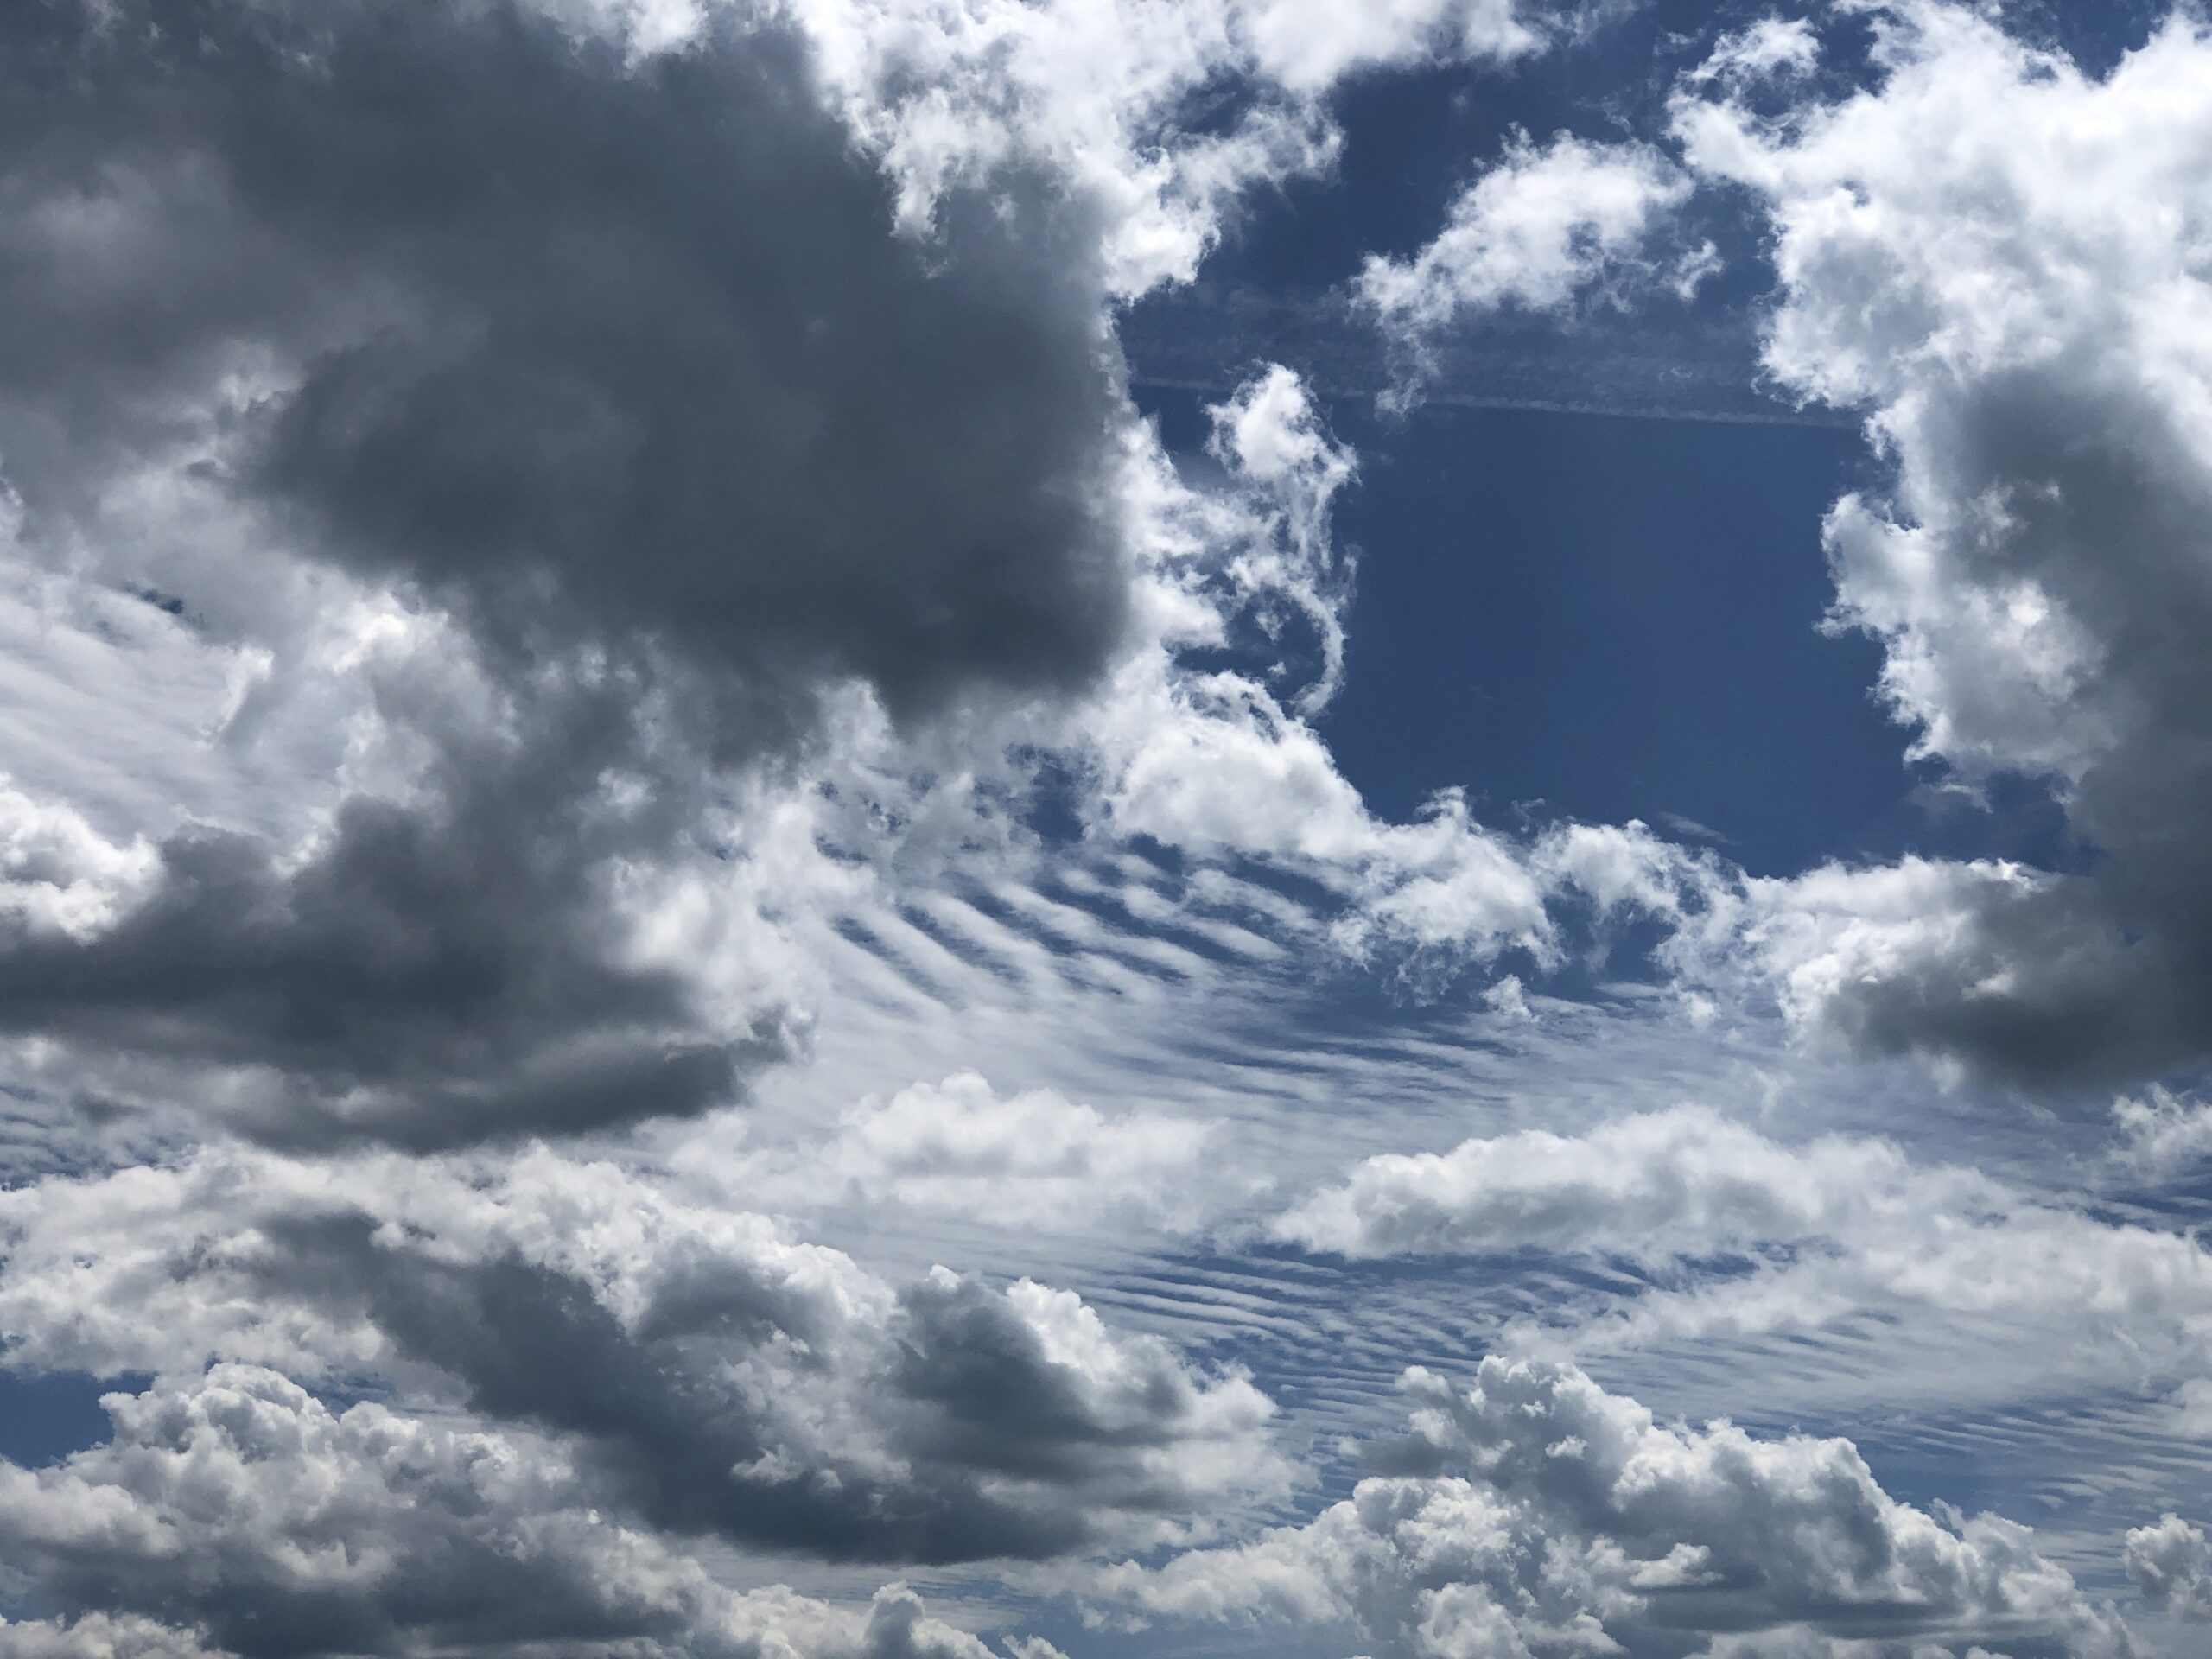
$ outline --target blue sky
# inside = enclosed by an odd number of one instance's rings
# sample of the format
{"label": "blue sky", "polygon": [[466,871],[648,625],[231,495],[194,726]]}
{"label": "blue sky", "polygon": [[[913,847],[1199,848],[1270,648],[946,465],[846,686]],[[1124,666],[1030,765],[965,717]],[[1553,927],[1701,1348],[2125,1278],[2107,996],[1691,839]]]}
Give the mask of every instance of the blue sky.
{"label": "blue sky", "polygon": [[0,1649],[7,1658],[1169,1659],[2179,1659],[2212,1618],[2212,32],[2159,4],[1249,0],[485,0],[413,7],[59,2],[0,23]]}

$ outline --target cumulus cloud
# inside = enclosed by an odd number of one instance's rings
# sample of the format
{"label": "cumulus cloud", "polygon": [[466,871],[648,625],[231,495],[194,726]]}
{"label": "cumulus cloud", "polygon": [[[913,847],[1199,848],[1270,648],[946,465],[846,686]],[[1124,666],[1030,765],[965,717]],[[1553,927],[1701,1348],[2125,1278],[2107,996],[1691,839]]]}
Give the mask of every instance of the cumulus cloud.
{"label": "cumulus cloud", "polygon": [[2157,1524],[2129,1530],[2125,1540],[2123,1560],[2128,1575],[2153,1605],[2182,1618],[2195,1621],[2212,1620],[2212,1547],[2202,1530],[2169,1511]]}
{"label": "cumulus cloud", "polygon": [[886,1282],[836,1249],[798,1243],[775,1224],[614,1169],[537,1152],[489,1170],[390,1159],[332,1165],[207,1147],[174,1168],[132,1168],[92,1180],[51,1179],[0,1197],[9,1248],[0,1278],[0,1321],[16,1364],[189,1376],[213,1360],[270,1366],[299,1382],[332,1388],[378,1376],[416,1402],[439,1403],[552,1438],[598,1499],[664,1529],[842,1560],[935,1561],[1052,1554],[1098,1541],[1202,1524],[1221,1506],[1284,1490],[1289,1468],[1268,1445],[1269,1402],[1237,1370],[1198,1370],[1158,1338],[1114,1331],[1076,1296],[1024,1280],[1000,1290],[942,1268],[904,1286]]}
{"label": "cumulus cloud", "polygon": [[2158,1178],[2185,1170],[2212,1156],[2212,1105],[2155,1085],[2139,1097],[2123,1097],[2113,1103],[2113,1116],[2124,1139],[2117,1154],[2122,1161],[2145,1174]]}
{"label": "cumulus cloud", "polygon": [[[1128,623],[1131,567],[1116,491],[1131,420],[1116,385],[1090,217],[1040,176],[1012,168],[943,204],[929,245],[894,233],[893,190],[819,99],[806,47],[786,29],[720,16],[669,52],[517,4],[295,12],[207,0],[156,21],[139,8],[34,8],[6,23],[8,264],[0,445],[32,556],[165,595],[211,635],[288,652],[324,595],[392,591],[416,610],[412,651],[370,666],[385,750],[415,761],[356,773],[304,850],[222,824],[164,826],[137,903],[118,913],[71,886],[16,906],[0,960],[8,1027],[102,1057],[79,1091],[103,1103],[185,1088],[272,1138],[389,1137],[416,1145],[691,1110],[732,1098],[748,1068],[791,1047],[776,997],[721,1005],[637,950],[624,893],[658,864],[714,856],[696,831],[719,768],[803,745],[834,688],[857,681],[895,720],[921,719],[964,697],[1065,694],[1103,671]],[[120,1073],[118,1056],[173,1066],[151,1084]]]}
{"label": "cumulus cloud", "polygon": [[1866,632],[1885,648],[1881,695],[1916,734],[1911,748],[1970,788],[2000,772],[2047,780],[2085,857],[2069,873],[1979,863],[1820,871],[1803,882],[1751,887],[1750,935],[1798,1021],[1878,1053],[1909,1052],[2031,1089],[2069,1090],[2155,1074],[2203,1058],[2209,1031],[2207,867],[2193,825],[2206,813],[2203,534],[2212,466],[2204,447],[2207,229],[2194,186],[2212,155],[2211,41],[2182,12],[2102,76],[2014,36],[1981,10],[1906,0],[1873,8],[1876,84],[1832,101],[1801,100],[1762,114],[1727,94],[1678,99],[1675,124],[1693,171],[1749,190],[1770,220],[1781,286],[1764,347],[1768,372],[1801,399],[1863,412],[1891,483],[1840,500],[1825,525],[1836,592],[1833,626]]}
{"label": "cumulus cloud", "polygon": [[1891,1143],[1832,1135],[1792,1147],[1704,1108],[1682,1107],[1613,1119],[1576,1136],[1538,1129],[1466,1141],[1446,1154],[1377,1155],[1357,1166],[1343,1185],[1315,1194],[1273,1224],[1277,1235],[1310,1248],[1362,1257],[1423,1254],[1502,1254],[1522,1249],[1623,1254],[1645,1259],[1712,1254],[1813,1237],[1861,1235],[1941,1212],[1972,1214],[2009,1207],[1999,1185],[1962,1170],[1922,1171]]}
{"label": "cumulus cloud", "polygon": [[78,938],[99,931],[133,900],[156,872],[155,849],[141,842],[119,845],[107,839],[67,803],[38,800],[15,788],[0,775],[0,909],[29,932]]}
{"label": "cumulus cloud", "polygon": [[2092,1657],[2132,1654],[2132,1641],[2116,1613],[2088,1602],[2068,1573],[2039,1553],[2029,1529],[1993,1516],[1932,1515],[1890,1497],[1847,1440],[1758,1439],[1726,1423],[1667,1427],[1632,1400],[1605,1392],[1575,1368],[1489,1358],[1465,1391],[1419,1370],[1405,1380],[1414,1406],[1413,1433],[1390,1452],[1412,1471],[1370,1478],[1313,1522],[1237,1548],[1194,1552],[1151,1570],[1129,1566],[1105,1580],[1117,1595],[1152,1612],[1197,1618],[1346,1624],[1380,1656],[1631,1653],[1668,1659],[1694,1654],[1844,1656],[1923,1652],[1939,1644],[1992,1642]]}
{"label": "cumulus cloud", "polygon": [[422,1652],[595,1652],[766,1659],[985,1659],[984,1643],[927,1617],[911,1592],[890,1586],[862,1611],[779,1591],[741,1594],[719,1586],[697,1562],[594,1512],[559,1450],[533,1434],[432,1424],[367,1402],[338,1410],[264,1368],[220,1364],[201,1377],[105,1399],[115,1430],[110,1442],[38,1471],[0,1464],[0,1529],[13,1564],[66,1606],[93,1610],[71,1622],[0,1626],[0,1651],[24,1656],[264,1656]]}
{"label": "cumulus cloud", "polygon": [[1326,100],[1342,80],[1361,72],[1439,61],[1512,61],[1543,49],[1558,32],[1554,16],[1515,0],[1385,0],[1353,8],[1310,0],[787,0],[783,6],[815,42],[845,113],[899,182],[901,221],[928,225],[950,192],[1016,159],[1047,168],[1099,204],[1109,281],[1123,295],[1190,277],[1247,190],[1326,169],[1341,145]]}
{"label": "cumulus cloud", "polygon": [[[1541,147],[1520,134],[1499,159],[1452,201],[1444,229],[1409,260],[1370,256],[1356,283],[1356,298],[1418,366],[1434,337],[1459,317],[1511,307],[1539,311],[1561,311],[1594,285],[1637,271],[1648,279],[1657,272],[1644,250],[1656,231],[1692,192],[1691,180],[1653,148],[1639,143],[1596,143],[1562,132]],[[1682,266],[1682,279],[1694,286],[1703,260]]]}

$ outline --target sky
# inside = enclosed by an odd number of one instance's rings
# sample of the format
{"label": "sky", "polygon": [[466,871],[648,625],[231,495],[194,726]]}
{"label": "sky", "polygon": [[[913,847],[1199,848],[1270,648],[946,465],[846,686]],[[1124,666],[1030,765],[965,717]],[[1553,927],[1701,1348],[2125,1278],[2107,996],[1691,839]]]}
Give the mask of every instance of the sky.
{"label": "sky", "polygon": [[34,1659],[2189,1659],[2212,1617],[2212,21],[2145,0],[38,0],[0,10],[0,1656]]}

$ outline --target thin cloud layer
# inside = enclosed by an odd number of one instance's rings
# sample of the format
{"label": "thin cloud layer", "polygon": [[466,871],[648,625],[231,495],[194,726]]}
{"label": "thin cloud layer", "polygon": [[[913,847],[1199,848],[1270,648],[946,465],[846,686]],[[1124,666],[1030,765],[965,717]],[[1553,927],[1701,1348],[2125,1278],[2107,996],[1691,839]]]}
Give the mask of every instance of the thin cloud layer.
{"label": "thin cloud layer", "polygon": [[[1634,1265],[1636,1279],[1510,1322],[1504,1344],[1516,1351],[1592,1356],[1688,1352],[1702,1344],[1754,1349],[1768,1337],[1817,1338],[1877,1319],[1887,1332],[1888,1372],[1867,1389],[1873,1397],[1923,1385],[1966,1389],[1974,1353],[2013,1355],[2036,1370],[2035,1389],[2056,1397],[2070,1388],[2130,1388],[2185,1411],[2212,1350],[2212,1255],[2186,1230],[2110,1215],[2095,1185],[2026,1190],[1967,1166],[1922,1164],[1893,1142],[1833,1134],[1793,1147],[1707,1109],[1686,1107],[1611,1118],[1574,1135],[1534,1129],[1469,1141],[1446,1153],[1375,1156],[1270,1221],[1274,1237],[1348,1259],[1508,1259],[1532,1253]],[[2130,1139],[2078,1175],[2158,1173]]]}

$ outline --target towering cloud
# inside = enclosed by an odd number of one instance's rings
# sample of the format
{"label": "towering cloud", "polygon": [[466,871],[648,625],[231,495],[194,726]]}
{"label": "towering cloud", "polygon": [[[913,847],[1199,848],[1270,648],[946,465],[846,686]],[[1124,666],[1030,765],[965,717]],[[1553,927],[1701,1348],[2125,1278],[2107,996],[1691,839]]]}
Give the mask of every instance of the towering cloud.
{"label": "towering cloud", "polygon": [[[2003,772],[2043,780],[2063,804],[2079,857],[2067,870],[1929,861],[1750,886],[1745,927],[1795,1017],[1878,1052],[1912,1052],[2033,1088],[2071,1090],[2201,1061],[2212,1046],[2212,874],[2197,829],[2212,806],[2204,631],[2212,615],[2212,455],[2205,442],[2209,224],[2198,182],[2212,156],[2212,39],[2179,14],[2102,78],[2012,36],[1982,11],[1920,0],[1873,7],[1878,83],[1830,103],[1794,95],[1765,117],[1732,94],[1678,103],[1675,124],[1694,169],[1751,191],[1771,224],[1782,287],[1764,348],[1769,372],[1802,399],[1865,412],[1870,435],[1893,469],[1888,487],[1839,501],[1826,524],[1838,627],[1866,630],[1885,646],[1882,692],[1923,756],[1973,788]],[[1770,66],[1802,67],[1802,46]]]}

